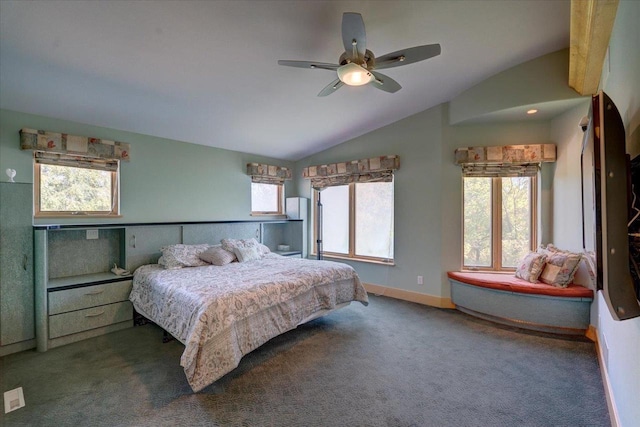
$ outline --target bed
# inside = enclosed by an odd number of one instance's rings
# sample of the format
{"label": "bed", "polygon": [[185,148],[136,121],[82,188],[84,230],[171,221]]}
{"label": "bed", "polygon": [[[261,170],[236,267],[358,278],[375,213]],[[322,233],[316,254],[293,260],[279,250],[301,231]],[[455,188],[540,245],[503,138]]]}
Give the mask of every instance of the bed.
{"label": "bed", "polygon": [[137,312],[157,324],[186,346],[180,363],[194,392],[201,390],[237,367],[242,357],[274,337],[353,301],[368,305],[367,295],[353,267],[342,263],[291,258],[269,253],[260,259],[247,262],[232,262],[223,266],[209,265],[171,270],[157,264],[144,265],[135,270],[130,298]]}

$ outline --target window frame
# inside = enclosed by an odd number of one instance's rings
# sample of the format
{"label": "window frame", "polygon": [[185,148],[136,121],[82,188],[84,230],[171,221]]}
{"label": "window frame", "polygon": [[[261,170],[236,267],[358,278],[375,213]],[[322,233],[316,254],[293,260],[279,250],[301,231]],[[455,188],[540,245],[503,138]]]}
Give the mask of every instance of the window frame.
{"label": "window frame", "polygon": [[[34,159],[33,168],[34,172],[33,187],[34,199],[33,197],[34,211],[34,218],[73,218],[90,216],[93,217],[107,217],[112,218],[117,217],[121,217],[120,210],[120,161],[116,160],[117,167],[115,171],[108,171],[111,176],[111,191],[112,209],[110,212],[102,211],[41,211],[41,166],[43,162],[39,162],[34,152]],[[58,164],[54,161],[48,161],[47,164],[63,167],[90,169],[85,167],[71,165],[68,161],[63,164]],[[78,157],[78,161],[82,160]],[[100,170],[98,167],[94,169]]]}
{"label": "window frame", "polygon": [[[356,239],[356,184],[367,184],[365,183],[348,183],[349,191],[349,254],[330,252],[323,250],[323,257],[339,259],[359,261],[377,264],[390,265],[395,265],[395,252],[394,250],[394,258],[377,257],[362,255],[355,254]],[[318,211],[317,206],[319,191],[313,189],[313,199],[314,203],[313,216],[313,229],[314,243],[310,252],[311,255],[317,255],[317,247],[316,243],[318,239]],[[393,202],[394,212],[393,227],[395,231],[395,195]],[[395,232],[393,245],[395,246]]]}
{"label": "window frame", "polygon": [[[462,232],[461,259],[462,271],[510,272],[514,272],[518,267],[508,267],[502,266],[502,178],[511,178],[509,177],[463,177],[462,184]],[[465,214],[464,209],[465,203],[464,178],[483,178],[491,180],[491,237],[492,241],[491,256],[491,266],[469,266],[465,265],[465,239],[464,226]],[[538,225],[538,176],[520,177],[530,179],[530,189],[529,193],[530,205],[530,251],[535,250],[537,245]]]}
{"label": "window frame", "polygon": [[[284,183],[277,184],[271,183],[261,183],[251,182],[251,186],[250,190],[251,194],[251,216],[278,216],[285,215],[284,204]],[[252,202],[253,196],[253,184],[272,185],[277,186],[277,201],[278,211],[254,211]]]}

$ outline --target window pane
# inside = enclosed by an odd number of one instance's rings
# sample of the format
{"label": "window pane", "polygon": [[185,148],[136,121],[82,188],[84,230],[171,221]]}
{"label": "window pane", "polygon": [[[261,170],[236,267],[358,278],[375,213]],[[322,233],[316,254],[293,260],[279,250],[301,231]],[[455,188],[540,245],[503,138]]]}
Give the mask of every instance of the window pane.
{"label": "window pane", "polygon": [[528,177],[513,177],[509,178],[501,178],[502,184],[502,267],[517,267],[518,262],[530,251],[531,246],[530,242],[531,232],[531,205],[530,201],[531,187],[531,179]]}
{"label": "window pane", "polygon": [[349,186],[336,186],[324,189],[320,194],[323,207],[323,234],[322,238],[323,242],[323,251],[345,254],[349,253]]}
{"label": "window pane", "polygon": [[112,208],[112,172],[82,168],[54,165],[40,164],[40,212],[60,211],[111,212]]}
{"label": "window pane", "polygon": [[491,178],[475,178],[465,177],[464,182],[464,266],[490,267],[492,264],[492,237]]}
{"label": "window pane", "polygon": [[356,255],[393,259],[394,225],[394,198],[392,182],[383,182],[379,183],[364,183],[355,185],[356,196],[355,222],[356,234],[355,251]]}
{"label": "window pane", "polygon": [[274,184],[252,183],[251,186],[251,206],[252,212],[280,212],[278,201],[279,189],[280,185]]}

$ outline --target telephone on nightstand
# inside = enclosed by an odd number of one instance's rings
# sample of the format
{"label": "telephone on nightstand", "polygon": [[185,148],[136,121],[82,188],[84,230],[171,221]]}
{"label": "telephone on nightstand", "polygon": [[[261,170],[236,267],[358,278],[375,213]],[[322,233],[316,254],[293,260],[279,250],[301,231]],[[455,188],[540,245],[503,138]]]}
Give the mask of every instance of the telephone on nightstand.
{"label": "telephone on nightstand", "polygon": [[114,267],[110,271],[119,276],[126,276],[131,274],[129,271],[118,267],[117,264],[114,263]]}

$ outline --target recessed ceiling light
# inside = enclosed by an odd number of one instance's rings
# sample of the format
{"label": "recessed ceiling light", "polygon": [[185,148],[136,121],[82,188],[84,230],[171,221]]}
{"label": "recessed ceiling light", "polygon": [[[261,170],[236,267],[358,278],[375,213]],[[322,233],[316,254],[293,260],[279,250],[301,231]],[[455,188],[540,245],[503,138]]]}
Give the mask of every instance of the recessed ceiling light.
{"label": "recessed ceiling light", "polygon": [[536,114],[539,111],[536,109],[531,109],[527,111],[527,114],[530,115]]}

